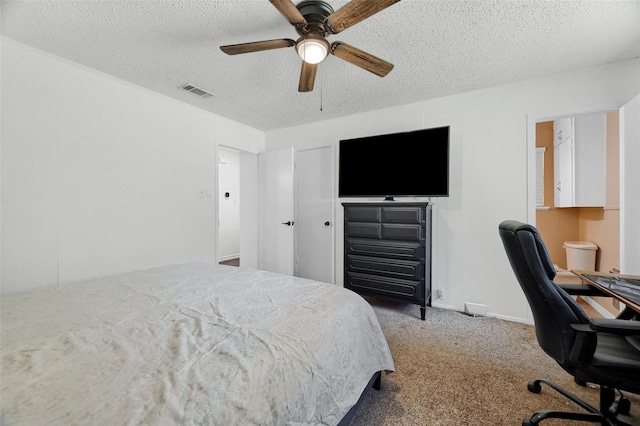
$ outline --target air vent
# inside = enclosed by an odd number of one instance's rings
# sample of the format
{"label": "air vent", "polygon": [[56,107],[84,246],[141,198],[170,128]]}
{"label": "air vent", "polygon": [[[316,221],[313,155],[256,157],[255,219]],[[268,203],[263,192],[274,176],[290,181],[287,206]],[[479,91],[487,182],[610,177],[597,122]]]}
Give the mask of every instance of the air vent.
{"label": "air vent", "polygon": [[181,89],[191,93],[199,97],[204,98],[208,98],[214,96],[214,95],[202,89],[189,84],[185,84],[181,86],[178,87]]}

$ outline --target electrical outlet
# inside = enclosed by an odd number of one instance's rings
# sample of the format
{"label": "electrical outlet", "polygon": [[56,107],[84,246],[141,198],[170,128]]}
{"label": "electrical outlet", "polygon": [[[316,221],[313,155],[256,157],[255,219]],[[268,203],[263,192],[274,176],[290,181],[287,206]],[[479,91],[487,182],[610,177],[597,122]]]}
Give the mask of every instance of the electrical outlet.
{"label": "electrical outlet", "polygon": [[444,299],[445,297],[445,293],[444,289],[437,289],[436,291],[438,300],[439,299]]}
{"label": "electrical outlet", "polygon": [[201,198],[205,198],[206,194],[206,193],[205,189],[200,189],[199,192],[199,197]]}

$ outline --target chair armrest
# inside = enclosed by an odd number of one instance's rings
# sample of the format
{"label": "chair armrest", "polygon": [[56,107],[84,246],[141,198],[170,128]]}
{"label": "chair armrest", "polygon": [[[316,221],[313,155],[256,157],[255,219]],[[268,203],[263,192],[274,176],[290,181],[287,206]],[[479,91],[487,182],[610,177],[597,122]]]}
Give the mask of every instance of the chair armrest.
{"label": "chair armrest", "polygon": [[588,324],[571,324],[571,327],[577,331],[589,333],[598,332],[620,335],[640,335],[640,321],[634,321],[613,319],[595,318],[591,318]]}
{"label": "chair armrest", "polygon": [[555,283],[570,295],[583,296],[591,296],[612,297],[594,286],[583,284],[559,284]]}
{"label": "chair armrest", "polygon": [[640,335],[640,321],[635,321],[611,319],[591,318],[589,324],[571,324],[571,327],[578,332],[574,344],[571,349],[566,365],[576,366],[588,359],[593,355],[596,345],[597,333],[605,333],[614,334],[622,336],[633,336]]}

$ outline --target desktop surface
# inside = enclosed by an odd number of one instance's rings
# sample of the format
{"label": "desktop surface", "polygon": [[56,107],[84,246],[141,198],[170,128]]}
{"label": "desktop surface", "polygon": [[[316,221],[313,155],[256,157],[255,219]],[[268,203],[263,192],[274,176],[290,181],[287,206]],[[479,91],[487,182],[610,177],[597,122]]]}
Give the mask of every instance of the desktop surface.
{"label": "desktop surface", "polygon": [[586,271],[573,271],[579,276],[594,285],[603,289],[607,290],[622,301],[624,304],[627,300],[632,305],[640,308],[640,276],[618,275],[608,274]]}

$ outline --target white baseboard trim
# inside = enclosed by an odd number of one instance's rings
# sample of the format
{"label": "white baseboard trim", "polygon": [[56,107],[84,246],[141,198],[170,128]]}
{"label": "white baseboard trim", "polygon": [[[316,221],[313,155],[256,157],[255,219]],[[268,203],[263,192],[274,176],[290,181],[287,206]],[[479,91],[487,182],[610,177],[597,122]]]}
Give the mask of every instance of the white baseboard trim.
{"label": "white baseboard trim", "polygon": [[499,319],[508,321],[521,323],[529,325],[534,325],[533,322],[525,318],[515,317],[511,316],[492,313],[487,313],[487,317],[494,317]]}
{"label": "white baseboard trim", "polygon": [[225,256],[219,257],[219,262],[226,261],[233,259],[236,259],[240,257],[240,256],[239,252],[238,254],[234,254]]}
{"label": "white baseboard trim", "polygon": [[[534,325],[531,321],[525,318],[516,317],[505,315],[498,314],[487,312],[486,317],[492,317],[508,321],[521,323],[530,325]],[[464,313],[464,307],[455,306],[432,301],[432,306],[434,307],[446,309],[453,310]]]}
{"label": "white baseboard trim", "polygon": [[605,318],[610,319],[614,319],[617,317],[616,316],[607,310],[590,297],[588,296],[581,296],[582,298],[586,302],[600,314]]}
{"label": "white baseboard trim", "polygon": [[432,306],[435,307],[444,309],[453,310],[460,312],[464,312],[464,307],[451,305],[441,303],[441,302],[432,301]]}

